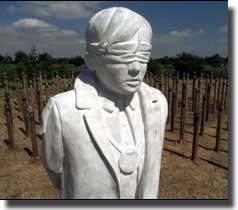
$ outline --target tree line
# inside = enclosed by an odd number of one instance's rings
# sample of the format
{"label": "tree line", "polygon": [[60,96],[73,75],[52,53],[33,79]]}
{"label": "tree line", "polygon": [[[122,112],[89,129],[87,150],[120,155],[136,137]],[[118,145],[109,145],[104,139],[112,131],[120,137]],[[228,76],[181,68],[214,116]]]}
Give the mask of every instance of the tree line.
{"label": "tree line", "polygon": [[[17,51],[13,58],[8,55],[4,56],[0,54],[0,75],[7,74],[10,78],[14,75],[21,76],[24,72],[28,77],[32,77],[39,74],[39,72],[48,76],[52,76],[57,73],[62,74],[70,74],[78,72],[79,70],[85,63],[84,59],[80,56],[78,56],[67,58],[55,58],[47,52],[41,53],[37,53],[36,49],[32,48],[30,52],[26,53],[23,51]],[[195,72],[198,77],[202,73],[205,75],[213,74],[219,76],[217,75],[221,75],[226,78],[228,74],[228,57],[223,57],[218,54],[212,55],[213,56],[200,57],[191,53],[184,52],[172,57],[165,56],[161,58],[151,59],[149,61],[147,70],[157,75],[163,73],[175,74],[178,72],[181,78],[184,73],[188,74],[192,76]]]}
{"label": "tree line", "polygon": [[218,54],[215,54],[211,56],[200,57],[190,53],[184,52],[179,54],[178,54],[174,57],[170,57],[166,56],[162,58],[154,59],[150,59],[149,63],[148,64],[148,70],[155,74],[159,74],[163,72],[167,73],[174,74],[177,72],[179,73],[180,77],[182,77],[183,73],[189,74],[190,76],[194,76],[194,72],[198,77],[202,74],[204,75],[208,75],[212,74],[216,76],[220,75],[224,77],[228,77],[228,57],[223,57]]}
{"label": "tree line", "polygon": [[71,74],[77,71],[77,68],[85,63],[83,58],[81,56],[77,56],[69,58],[55,58],[47,52],[41,53],[37,53],[36,49],[33,47],[29,53],[20,50],[15,53],[13,58],[8,55],[4,56],[0,54],[0,77],[4,74],[9,76],[8,77],[16,76],[20,77],[24,74],[31,78],[35,75],[39,75],[40,72],[48,77],[53,76],[57,73],[62,74]]}

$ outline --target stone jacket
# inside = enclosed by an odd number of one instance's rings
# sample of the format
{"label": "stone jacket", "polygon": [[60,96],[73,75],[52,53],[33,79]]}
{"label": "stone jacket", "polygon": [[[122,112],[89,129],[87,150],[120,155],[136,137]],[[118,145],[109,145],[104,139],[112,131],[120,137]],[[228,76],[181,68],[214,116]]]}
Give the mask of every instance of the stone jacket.
{"label": "stone jacket", "polygon": [[[66,199],[118,199],[123,198],[120,188],[119,171],[118,167],[114,159],[102,120],[103,116],[102,109],[99,104],[97,92],[94,79],[89,71],[85,71],[76,79],[74,89],[51,97],[42,114],[42,123],[41,127],[42,143],[42,162],[48,173],[54,186],[61,192],[61,198]],[[139,168],[140,180],[137,189],[136,199],[156,199],[159,186],[159,181],[161,157],[163,146],[165,127],[168,109],[166,100],[163,94],[158,90],[143,83],[138,92],[144,125],[145,143],[145,156],[143,168]]]}

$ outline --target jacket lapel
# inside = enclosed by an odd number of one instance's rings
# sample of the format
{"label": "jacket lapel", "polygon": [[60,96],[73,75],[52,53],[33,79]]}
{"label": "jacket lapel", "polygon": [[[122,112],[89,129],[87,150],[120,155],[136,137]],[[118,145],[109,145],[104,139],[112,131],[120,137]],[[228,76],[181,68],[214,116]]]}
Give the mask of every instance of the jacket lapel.
{"label": "jacket lapel", "polygon": [[106,161],[106,164],[110,166],[111,168],[113,173],[112,175],[118,185],[119,191],[120,192],[119,170],[115,161],[114,156],[111,149],[111,145],[109,141],[108,137],[106,133],[106,129],[104,123],[102,123],[103,116],[102,115],[102,110],[96,109],[90,109],[84,113],[84,118],[88,128],[92,136],[92,140],[96,145],[101,152],[101,153],[104,157]]}
{"label": "jacket lapel", "polygon": [[120,196],[120,190],[119,171],[118,167],[115,161],[108,135],[107,136],[106,128],[103,122],[102,108],[100,105],[97,92],[95,88],[95,82],[90,72],[84,71],[80,76],[80,80],[78,77],[76,80],[74,86],[76,97],[76,107],[81,110],[85,110],[83,116],[87,127],[92,137],[92,140],[96,148],[104,160],[107,167],[110,167],[110,171],[118,186],[118,192]]}

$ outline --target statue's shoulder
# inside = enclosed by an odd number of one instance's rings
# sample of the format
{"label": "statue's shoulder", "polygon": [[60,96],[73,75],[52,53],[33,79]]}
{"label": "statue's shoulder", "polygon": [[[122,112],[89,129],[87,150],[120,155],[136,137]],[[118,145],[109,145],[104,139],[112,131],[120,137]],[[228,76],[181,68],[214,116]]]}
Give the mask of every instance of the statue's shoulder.
{"label": "statue's shoulder", "polygon": [[75,93],[74,89],[70,90],[65,92],[59,93],[53,96],[52,96],[50,100],[58,106],[62,106],[72,103],[76,102],[75,101]]}
{"label": "statue's shoulder", "polygon": [[151,97],[155,100],[157,99],[159,101],[164,101],[168,102],[167,101],[163,93],[159,90],[155,88],[150,86],[143,82],[142,85],[142,89],[149,94],[153,96]]}
{"label": "statue's shoulder", "polygon": [[[159,90],[146,84],[147,83],[142,83],[142,91],[143,91],[145,96],[148,95],[148,96],[150,95],[155,108],[155,110],[157,106],[158,110],[162,110],[161,111],[163,115],[163,119],[166,120],[168,115],[168,103],[166,98],[163,93]],[[148,98],[150,98],[149,96]]]}

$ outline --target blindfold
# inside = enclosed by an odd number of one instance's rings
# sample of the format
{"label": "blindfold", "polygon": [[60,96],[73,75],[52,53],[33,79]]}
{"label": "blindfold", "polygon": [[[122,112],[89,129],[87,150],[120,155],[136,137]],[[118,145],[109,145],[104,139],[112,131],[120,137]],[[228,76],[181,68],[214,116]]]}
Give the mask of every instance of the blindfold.
{"label": "blindfold", "polygon": [[127,42],[119,43],[115,43],[109,46],[106,42],[102,43],[88,43],[87,48],[88,52],[91,52],[95,54],[103,56],[107,61],[115,63],[128,63],[132,62],[137,61],[144,63],[148,63],[150,56],[151,52],[150,52],[152,47],[150,43],[141,41],[142,42],[135,42],[129,41]]}

